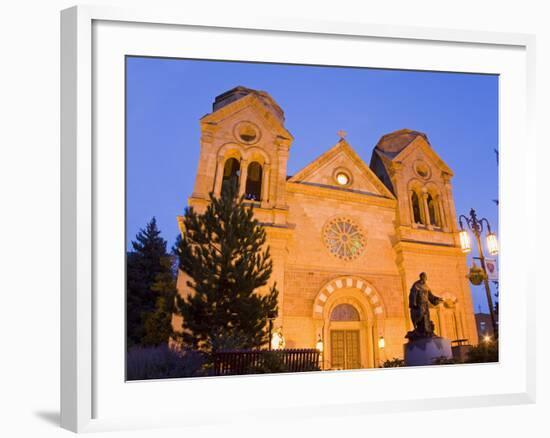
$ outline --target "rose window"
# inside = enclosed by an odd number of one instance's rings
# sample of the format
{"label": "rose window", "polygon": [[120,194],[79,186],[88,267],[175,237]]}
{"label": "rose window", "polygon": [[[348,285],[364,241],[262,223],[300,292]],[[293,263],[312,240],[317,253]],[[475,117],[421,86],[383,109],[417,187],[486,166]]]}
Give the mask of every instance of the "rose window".
{"label": "rose window", "polygon": [[335,256],[343,260],[351,260],[361,255],[365,247],[365,238],[359,226],[353,220],[346,218],[337,218],[327,223],[324,228],[323,232],[323,236],[325,244],[331,253]]}

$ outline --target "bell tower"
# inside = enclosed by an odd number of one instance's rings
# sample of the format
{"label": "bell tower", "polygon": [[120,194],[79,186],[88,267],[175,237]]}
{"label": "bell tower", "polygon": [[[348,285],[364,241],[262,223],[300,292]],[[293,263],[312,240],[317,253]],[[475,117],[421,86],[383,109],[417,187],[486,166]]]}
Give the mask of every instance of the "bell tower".
{"label": "bell tower", "polygon": [[[472,298],[468,282],[466,278],[467,270],[466,258],[460,249],[456,214],[451,183],[453,172],[434,151],[426,135],[420,132],[407,129],[403,129],[383,136],[379,141],[373,151],[370,166],[380,179],[396,197],[398,202],[395,217],[395,241],[393,246],[398,267],[402,281],[404,309],[405,316],[409,314],[408,303],[408,291],[421,272],[428,272],[431,287],[436,295],[453,298],[446,303],[454,302],[453,307],[439,306],[434,312],[437,333],[444,336],[468,339],[473,343],[477,343],[477,334],[473,314],[465,310],[472,308]],[[413,327],[408,320],[407,331]]]}
{"label": "bell tower", "polygon": [[216,196],[220,195],[225,184],[233,184],[238,188],[238,192],[255,207],[256,214],[262,222],[279,224],[286,223],[286,213],[288,209],[286,201],[286,176],[289,151],[293,138],[284,125],[284,112],[268,93],[239,86],[216,97],[213,103],[212,112],[204,116],[200,121],[201,130],[200,155],[194,189],[189,204],[199,209],[207,203],[211,192]]}
{"label": "bell tower", "polygon": [[[254,216],[265,228],[273,265],[273,269],[269,284],[276,283],[279,290],[279,314],[273,326],[281,326],[284,299],[285,267],[288,250],[288,242],[292,236],[293,228],[287,222],[289,210],[286,195],[287,163],[293,138],[284,125],[284,112],[267,92],[250,89],[241,85],[217,96],[214,100],[211,112],[200,118],[200,152],[193,192],[187,204],[201,214],[206,209],[210,201],[210,193],[219,198],[225,185],[233,185],[254,210]],[[180,271],[178,278],[178,289],[182,295],[188,293],[185,274]],[[178,220],[180,231],[184,234],[183,218],[179,215]],[[259,293],[267,292],[268,285]]]}
{"label": "bell tower", "polygon": [[383,136],[374,149],[371,160],[371,168],[398,199],[397,223],[401,232],[409,238],[430,232],[437,232],[431,235],[430,240],[440,234],[436,239],[449,244],[455,244],[453,235],[457,230],[457,223],[451,183],[453,172],[439,157],[432,148],[425,133],[404,129]]}

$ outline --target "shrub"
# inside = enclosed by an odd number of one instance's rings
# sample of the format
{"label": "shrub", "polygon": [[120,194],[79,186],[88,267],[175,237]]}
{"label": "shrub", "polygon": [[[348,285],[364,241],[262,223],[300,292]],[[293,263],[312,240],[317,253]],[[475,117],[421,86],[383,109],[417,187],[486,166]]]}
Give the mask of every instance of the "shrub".
{"label": "shrub", "polygon": [[460,362],[453,358],[449,358],[445,356],[439,356],[441,357],[434,358],[431,362],[435,365],[442,365],[455,364],[460,363]]}
{"label": "shrub", "polygon": [[170,378],[194,377],[203,375],[203,370],[204,358],[202,354],[194,351],[177,351],[170,348],[166,345],[154,347],[137,347],[130,349],[127,353],[127,361],[126,365],[127,375],[127,380],[140,380]]}
{"label": "shrub", "polygon": [[404,367],[405,365],[404,359],[394,358],[393,359],[384,361],[382,365],[382,367],[386,368],[397,367]]}
{"label": "shrub", "polygon": [[259,364],[251,366],[246,369],[244,374],[258,374],[279,373],[288,372],[288,370],[282,359],[281,355],[274,351],[265,351],[262,355],[262,359]]}
{"label": "shrub", "polygon": [[488,342],[482,342],[476,346],[472,347],[468,354],[467,358],[466,363],[477,363],[498,362],[499,358],[498,342],[490,341]]}

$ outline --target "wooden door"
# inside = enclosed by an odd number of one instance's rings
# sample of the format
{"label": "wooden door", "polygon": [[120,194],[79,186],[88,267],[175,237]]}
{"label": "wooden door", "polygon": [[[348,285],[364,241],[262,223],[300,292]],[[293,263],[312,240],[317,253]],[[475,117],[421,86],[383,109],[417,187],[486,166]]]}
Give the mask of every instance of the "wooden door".
{"label": "wooden door", "polygon": [[360,358],[360,353],[359,330],[331,330],[331,368],[336,369],[355,369],[361,367]]}

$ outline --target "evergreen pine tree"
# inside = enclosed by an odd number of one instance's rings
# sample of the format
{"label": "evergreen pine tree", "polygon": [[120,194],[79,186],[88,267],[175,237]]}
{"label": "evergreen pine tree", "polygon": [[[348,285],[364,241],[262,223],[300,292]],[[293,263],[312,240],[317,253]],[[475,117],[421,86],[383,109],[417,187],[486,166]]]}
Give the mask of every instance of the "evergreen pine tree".
{"label": "evergreen pine tree", "polygon": [[172,317],[175,307],[175,298],[177,291],[176,287],[175,274],[173,271],[173,256],[167,255],[160,260],[161,264],[165,270],[156,274],[155,281],[151,286],[151,290],[156,296],[155,307],[152,312],[146,313],[144,323],[144,334],[140,343],[145,346],[156,346],[162,344],[167,344],[170,338],[173,334],[172,325]]}
{"label": "evergreen pine tree", "polygon": [[272,271],[272,263],[264,229],[253,216],[252,208],[245,205],[242,198],[235,198],[236,187],[227,184],[220,199],[210,195],[210,203],[203,214],[199,214],[192,208],[186,209],[184,220],[185,233],[176,248],[179,259],[179,269],[192,279],[186,283],[193,291],[184,298],[177,296],[177,309],[183,318],[182,335],[184,346],[209,352],[225,349],[249,349],[262,347],[267,341],[266,325],[269,317],[276,314],[278,293],[275,285],[261,295],[258,289],[268,284]]}
{"label": "evergreen pine tree", "polygon": [[[132,242],[133,251],[127,252],[127,348],[137,345],[144,345],[146,334],[146,321],[155,313],[157,304],[168,309],[169,303],[170,287],[167,283],[171,277],[173,283],[173,274],[166,249],[166,242],[161,236],[154,217],[136,236],[136,240]],[[158,298],[163,298],[163,301],[158,302]],[[146,343],[151,345],[151,339]]]}

